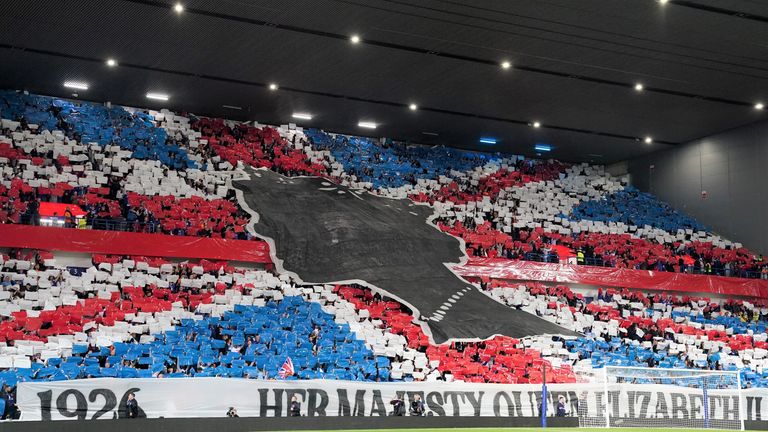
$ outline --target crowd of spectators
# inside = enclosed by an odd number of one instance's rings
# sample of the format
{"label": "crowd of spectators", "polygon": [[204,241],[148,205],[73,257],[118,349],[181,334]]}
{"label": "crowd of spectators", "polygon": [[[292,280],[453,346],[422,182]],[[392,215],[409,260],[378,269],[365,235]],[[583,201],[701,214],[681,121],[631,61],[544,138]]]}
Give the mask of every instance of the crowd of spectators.
{"label": "crowd of spectators", "polygon": [[[27,352],[31,361],[28,370],[14,369],[15,379],[55,380],[106,376],[133,377],[227,376],[257,379],[277,379],[279,365],[289,356],[297,369],[294,378],[326,378],[364,380],[389,380],[389,359],[378,357],[345,325],[336,324],[334,315],[322,310],[321,304],[302,297],[298,286],[288,278],[281,279],[267,271],[237,271],[224,262],[199,261],[175,264],[158,258],[95,256],[90,268],[59,267],[48,252],[11,250],[2,260],[4,264],[1,291],[10,293],[0,303],[23,306],[0,323],[0,340],[7,345],[0,357],[12,349],[25,347],[32,343],[39,347],[59,337],[74,337],[69,350],[54,356],[43,348]],[[10,382],[14,378],[0,371],[0,381]],[[113,288],[105,291],[103,282],[112,282]],[[108,333],[119,328],[125,329],[118,336]],[[56,309],[40,310],[63,301]],[[162,326],[149,324],[156,320],[166,323]],[[44,296],[45,302],[28,302]],[[21,267],[16,261],[30,264]]]}
{"label": "crowd of spectators", "polygon": [[190,157],[189,148],[183,146],[186,142],[168,134],[165,129],[156,126],[155,119],[143,110],[128,110],[120,106],[83,102],[74,102],[43,96],[33,95],[22,92],[4,90],[0,92],[0,118],[13,122],[22,130],[61,130],[67,137],[81,143],[97,143],[102,146],[116,145],[125,150],[131,151],[134,158],[158,160],[166,166],[175,169],[198,168],[199,163]]}
{"label": "crowd of spectators", "polygon": [[514,162],[509,162],[507,168],[502,168],[488,175],[483,176],[478,180],[467,177],[454,178],[450,183],[442,187],[436,192],[429,195],[415,195],[410,197],[416,201],[431,202],[444,202],[463,203],[481,200],[485,198],[496,199],[502,190],[520,186],[530,182],[543,182],[555,180],[565,171],[568,165],[554,160],[538,161],[530,159],[518,159]]}
{"label": "crowd of spectators", "polygon": [[192,128],[200,132],[214,153],[222,160],[227,162],[232,166],[238,166],[238,163],[258,168],[263,167],[268,168],[287,176],[308,175],[328,175],[329,170],[327,165],[310,160],[308,155],[294,146],[301,141],[307,143],[298,135],[294,135],[291,142],[282,137],[276,129],[269,127],[260,128],[244,124],[233,124],[220,119],[201,118],[192,122]]}
{"label": "crowd of spectators", "polygon": [[49,187],[31,187],[20,179],[13,179],[9,188],[0,184],[0,221],[3,223],[41,225],[40,202],[72,204],[86,213],[82,224],[73,223],[73,215],[65,213],[49,215],[44,219],[64,221],[66,227],[170,234],[171,235],[249,239],[253,237],[244,229],[249,217],[238,205],[232,191],[227,198],[207,200],[199,197],[179,198],[172,196],[147,196],[130,192],[126,193],[116,187],[102,188],[75,187],[60,185],[63,194],[57,194]]}
{"label": "crowd of spectators", "polygon": [[[130,179],[139,178],[146,173],[135,171],[136,164],[124,163],[124,169],[114,169],[108,162],[118,158],[113,151],[109,152],[100,145],[90,145],[79,160],[75,161],[54,152],[53,145],[43,152],[33,145],[26,152],[5,142],[0,142],[0,150],[5,150],[0,166],[6,184],[0,184],[0,223],[17,223],[37,225],[41,223],[40,204],[44,202],[71,204],[85,212],[82,224],[71,223],[72,215],[61,214],[47,215],[46,220],[66,220],[64,226],[72,227],[164,233],[178,235],[209,236],[246,239],[250,237],[243,228],[247,219],[247,214],[238,207],[233,190],[229,189],[223,198],[204,199],[199,196],[176,197],[168,195],[144,195],[130,191]],[[74,182],[40,182],[47,177],[68,174],[76,180],[86,178],[91,172],[104,175],[104,183],[99,185],[81,186]],[[201,191],[201,195],[210,192],[211,185],[206,184],[203,175],[173,175],[187,190]],[[160,134],[168,145],[188,148],[189,140],[185,134],[177,134],[172,137]],[[210,146],[203,142],[196,146],[194,153],[200,160],[208,160],[212,153]],[[167,178],[176,171],[167,164],[155,169],[161,178]],[[1,136],[10,137],[16,133],[4,122]],[[27,135],[33,143],[37,140],[44,142],[52,135]],[[23,128],[27,122],[19,122],[18,126]],[[32,168],[37,174],[29,177]]]}
{"label": "crowd of spectators", "polygon": [[[485,341],[475,342],[453,342],[448,345],[432,345],[421,327],[414,322],[411,312],[398,303],[386,300],[362,287],[351,285],[336,288],[339,295],[353,303],[358,310],[365,310],[372,318],[380,319],[389,332],[405,335],[409,347],[426,353],[428,360],[436,362],[437,368],[429,373],[428,379],[439,380],[458,380],[477,383],[541,383],[543,379],[542,369],[547,368],[548,382],[575,382],[576,378],[569,365],[554,369],[551,363],[543,357],[538,349],[526,349],[524,341],[504,336],[498,336]],[[562,345],[562,341],[558,339],[557,343]]]}
{"label": "crowd of spectators", "polygon": [[764,335],[768,322],[768,303],[764,300],[734,300],[714,301],[710,298],[614,289],[599,289],[596,294],[585,296],[563,285],[551,286],[538,283],[517,284],[493,280],[480,283],[495,297],[512,307],[523,309],[582,333],[585,337],[566,341],[565,345],[571,353],[576,353],[574,367],[583,361],[596,368],[605,365],[743,371],[743,380],[751,386],[768,386],[768,373],[764,373],[763,363],[768,359],[768,338]]}
{"label": "crowd of spectators", "polygon": [[706,231],[706,227],[691,217],[676,210],[666,203],[659,200],[651,194],[642,192],[631,186],[627,186],[622,190],[608,195],[601,199],[582,202],[573,208],[569,215],[562,216],[575,219],[585,219],[608,222],[623,222],[629,225],[640,226],[648,225],[670,231],[675,231],[679,229],[689,229],[697,231]]}
{"label": "crowd of spectators", "polygon": [[533,229],[514,227],[507,234],[495,228],[499,222],[486,221],[478,225],[476,219],[468,217],[458,222],[455,217],[443,216],[435,219],[435,223],[444,231],[465,240],[469,256],[488,258],[502,258],[553,263],[563,263],[572,262],[581,265],[699,274],[760,279],[768,279],[768,264],[762,255],[755,255],[745,248],[722,248],[698,241],[665,243],[653,242],[627,234],[576,233],[570,234],[551,233],[537,227]]}
{"label": "crowd of spectators", "polygon": [[[327,134],[317,130],[285,135],[277,129],[193,116],[167,128],[157,126],[174,115],[152,117],[145,111],[59,101],[55,99],[4,91],[0,98],[0,116],[12,119],[3,123],[2,136],[10,137],[19,130],[59,130],[66,139],[131,150],[131,158],[160,160],[165,177],[197,168],[230,169],[239,165],[270,168],[286,175],[318,175],[336,179],[339,173],[332,167],[343,166],[344,175],[369,185],[374,190],[409,185],[414,201],[457,204],[483,200],[494,204],[503,198],[509,208],[520,208],[519,198],[501,192],[532,183],[549,183],[564,177],[569,166],[556,161],[538,161],[435,147],[408,146],[394,142]],[[71,226],[244,239],[251,238],[244,228],[248,216],[239,207],[231,189],[215,199],[134,193],[127,179],[134,173],[131,164],[117,176],[95,146],[89,146],[79,175],[95,171],[109,174],[102,187],[73,185],[63,182],[35,186],[24,174],[30,164],[63,173],[73,162],[64,155],[34,147],[22,149],[0,139],[0,164],[6,184],[0,186],[0,222],[38,224],[40,202],[59,202],[80,206],[86,213],[83,224],[64,223]],[[528,227],[513,227],[492,211],[477,217],[457,218],[438,213],[437,223],[445,230],[466,240],[470,255],[551,262],[566,261],[572,254],[580,264],[768,279],[768,264],[760,257],[743,248],[717,246],[696,240],[663,242],[625,234],[583,232],[564,234]],[[705,227],[647,194],[627,186],[600,199],[580,201],[563,219],[647,225],[667,230],[684,229],[699,231]],[[179,176],[189,190],[213,192],[202,176]],[[441,180],[422,191],[418,182]],[[481,171],[488,166],[497,166],[493,171]]]}
{"label": "crowd of spectators", "polygon": [[310,129],[305,134],[314,149],[328,150],[334,161],[342,165],[346,174],[354,176],[361,182],[370,184],[372,189],[389,188],[396,188],[406,185],[416,185],[419,179],[435,179],[441,176],[450,176],[452,171],[462,172],[481,167],[488,163],[501,160],[501,155],[466,151],[443,147],[410,146],[389,140],[376,141],[367,138],[328,134],[317,129]]}
{"label": "crowd of spectators", "polygon": [[[230,376],[274,380],[285,357],[290,356],[298,369],[294,378],[332,378],[380,381],[407,379],[503,383],[539,383],[544,368],[549,382],[576,382],[587,363],[595,368],[605,364],[743,370],[745,381],[757,387],[767,384],[759,365],[767,352],[768,304],[738,300],[714,301],[707,298],[623,290],[599,290],[594,297],[586,297],[566,287],[531,283],[523,285],[494,280],[480,280],[480,287],[511,307],[520,308],[585,334],[581,339],[547,336],[519,339],[500,336],[484,341],[433,345],[406,307],[357,285],[340,285],[333,288],[304,288],[268,272],[236,270],[224,262],[171,263],[161,258],[94,256],[91,268],[59,267],[49,252],[12,250],[2,258],[4,263],[25,262],[29,265],[3,266],[2,291],[9,293],[4,301],[29,307],[10,314],[0,325],[0,337],[10,350],[43,343],[65,335],[75,338],[65,355],[52,355],[45,349],[29,350],[29,369],[0,372],[0,380],[34,379],[49,380],[104,376],[133,377]],[[362,322],[379,332],[402,337],[402,348],[371,351],[376,343],[364,342],[353,332]],[[63,299],[69,291],[73,298],[51,310],[43,310],[45,302],[29,302],[55,292]],[[338,319],[347,302],[352,309],[349,328]],[[105,337],[121,327],[121,336]]]}

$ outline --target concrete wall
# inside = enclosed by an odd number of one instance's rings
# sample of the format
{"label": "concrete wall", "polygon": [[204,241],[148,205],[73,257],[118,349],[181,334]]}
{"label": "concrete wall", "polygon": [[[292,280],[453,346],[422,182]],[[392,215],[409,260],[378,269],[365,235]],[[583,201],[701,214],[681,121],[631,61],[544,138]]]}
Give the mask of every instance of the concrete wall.
{"label": "concrete wall", "polygon": [[[675,207],[695,217],[715,232],[728,239],[739,242],[757,253],[768,254],[768,121],[728,131],[668,150],[633,159],[628,161],[632,184],[640,190],[651,192]],[[707,199],[702,198],[702,191],[707,191]]]}
{"label": "concrete wall", "polygon": [[621,177],[629,174],[629,161],[621,161],[607,166],[605,166],[605,171],[609,174],[615,177]]}

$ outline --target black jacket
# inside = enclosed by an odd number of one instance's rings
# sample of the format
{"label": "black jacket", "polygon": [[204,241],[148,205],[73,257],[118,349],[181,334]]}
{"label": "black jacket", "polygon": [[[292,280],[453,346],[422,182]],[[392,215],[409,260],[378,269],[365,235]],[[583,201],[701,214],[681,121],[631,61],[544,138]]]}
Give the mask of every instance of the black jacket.
{"label": "black jacket", "polygon": [[139,410],[138,403],[136,399],[132,399],[134,400],[128,400],[126,403],[126,409],[127,417],[130,418],[138,418],[139,414]]}
{"label": "black jacket", "polygon": [[411,402],[410,411],[410,415],[413,416],[422,416],[424,413],[425,409],[424,404],[422,400],[416,401],[415,400]]}
{"label": "black jacket", "polygon": [[556,416],[561,417],[563,417],[567,415],[566,410],[566,406],[564,402],[558,402],[556,412]]}
{"label": "black jacket", "polygon": [[291,401],[290,406],[290,416],[294,417],[295,416],[300,416],[301,404],[297,401]]}
{"label": "black jacket", "polygon": [[405,414],[405,404],[403,400],[399,399],[395,399],[390,402],[393,406],[393,411],[391,415],[396,416],[404,416]]}
{"label": "black jacket", "polygon": [[5,419],[13,419],[17,418],[18,409],[16,405],[16,399],[15,392],[11,391],[2,394],[2,398],[5,402],[4,412],[0,412],[0,418]]}
{"label": "black jacket", "polygon": [[6,392],[5,394],[4,392],[2,398],[4,399],[6,403],[5,408],[7,410],[12,407],[16,406],[16,398],[14,392]]}

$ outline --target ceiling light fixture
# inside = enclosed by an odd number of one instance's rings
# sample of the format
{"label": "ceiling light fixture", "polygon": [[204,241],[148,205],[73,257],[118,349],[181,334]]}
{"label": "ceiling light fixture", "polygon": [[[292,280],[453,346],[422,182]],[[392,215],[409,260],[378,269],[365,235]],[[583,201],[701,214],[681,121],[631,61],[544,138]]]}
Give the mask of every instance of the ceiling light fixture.
{"label": "ceiling light fixture", "polygon": [[116,67],[118,64],[116,60],[112,58],[110,58],[106,60],[106,65],[109,67]]}
{"label": "ceiling light fixture", "polygon": [[62,85],[67,88],[75,89],[80,90],[87,90],[90,88],[89,87],[88,83],[83,82],[71,81],[67,81]]}
{"label": "ceiling light fixture", "polygon": [[493,145],[497,144],[497,139],[493,138],[480,138],[479,141],[480,143],[485,144]]}
{"label": "ceiling light fixture", "polygon": [[222,105],[223,109],[224,108],[235,110],[242,110],[242,107],[238,106],[228,105]]}
{"label": "ceiling light fixture", "polygon": [[652,137],[648,136],[647,135],[644,139],[644,142],[647,144],[651,144],[653,141]]}
{"label": "ceiling light fixture", "polygon": [[759,102],[754,105],[755,110],[756,109],[759,110],[763,110],[765,107],[764,103],[760,102]]}
{"label": "ceiling light fixture", "polygon": [[532,123],[532,127],[536,128],[540,128],[541,127],[541,123],[537,121],[536,121]]}
{"label": "ceiling light fixture", "polygon": [[512,65],[511,62],[507,61],[503,61],[501,64],[501,67],[504,69],[510,69]]}
{"label": "ceiling light fixture", "polygon": [[358,124],[359,127],[371,129],[375,129],[377,128],[377,124],[375,122],[365,121],[360,121]]}
{"label": "ceiling light fixture", "polygon": [[669,2],[667,1],[669,0],[658,0],[659,3],[663,5]]}
{"label": "ceiling light fixture", "polygon": [[412,103],[409,105],[409,109],[412,111],[416,111],[418,108],[418,106],[416,104]]}
{"label": "ceiling light fixture", "polygon": [[184,11],[184,7],[183,4],[177,2],[174,6],[173,9],[178,15]]}
{"label": "ceiling light fixture", "polygon": [[154,100],[167,101],[169,100],[169,95],[161,93],[153,93],[151,92],[146,94],[146,98]]}
{"label": "ceiling light fixture", "polygon": [[357,44],[361,42],[361,38],[357,35],[355,34],[350,37],[350,42],[353,44]]}
{"label": "ceiling light fixture", "polygon": [[274,83],[270,83],[268,87],[270,88],[268,89],[274,91],[279,89],[278,85]]}
{"label": "ceiling light fixture", "polygon": [[639,92],[644,90],[644,85],[641,83],[636,83],[634,87],[635,90]]}
{"label": "ceiling light fixture", "polygon": [[550,152],[552,149],[551,145],[547,144],[543,144],[539,143],[534,146],[534,150],[538,151],[539,152]]}
{"label": "ceiling light fixture", "polygon": [[293,113],[292,116],[293,118],[305,120],[312,120],[313,116],[311,114],[305,113]]}

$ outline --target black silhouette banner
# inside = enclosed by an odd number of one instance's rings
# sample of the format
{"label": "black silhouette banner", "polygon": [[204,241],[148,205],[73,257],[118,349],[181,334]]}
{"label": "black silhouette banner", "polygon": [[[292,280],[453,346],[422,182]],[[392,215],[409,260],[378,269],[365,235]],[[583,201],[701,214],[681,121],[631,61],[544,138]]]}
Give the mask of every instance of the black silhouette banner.
{"label": "black silhouette banner", "polygon": [[410,307],[419,318],[428,324],[428,330],[435,342],[440,343],[453,339],[484,339],[498,334],[514,337],[548,334],[576,335],[575,333],[525,312],[512,309],[496,301],[467,282],[449,268],[466,258],[459,240],[442,232],[428,221],[434,211],[428,206],[415,204],[409,200],[388,199],[334,184],[324,179],[313,177],[288,178],[267,170],[248,170],[249,179],[233,183],[239,192],[241,206],[252,213],[253,231],[267,240],[278,269],[292,274],[307,283],[358,282],[383,291]]}

